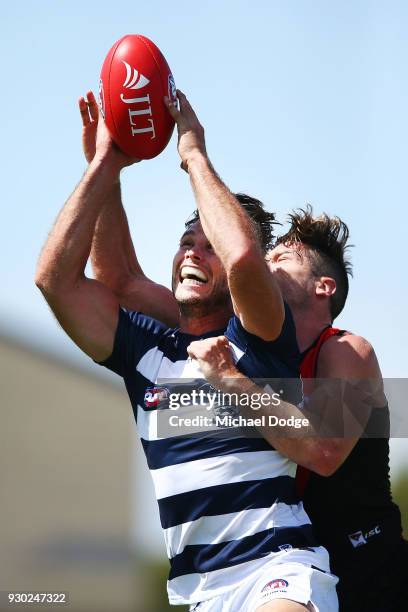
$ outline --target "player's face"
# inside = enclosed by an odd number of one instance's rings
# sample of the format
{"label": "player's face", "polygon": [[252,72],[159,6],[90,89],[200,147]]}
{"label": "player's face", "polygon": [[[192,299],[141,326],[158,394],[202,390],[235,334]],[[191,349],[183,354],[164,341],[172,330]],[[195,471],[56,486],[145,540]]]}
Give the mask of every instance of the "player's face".
{"label": "player's face", "polygon": [[172,284],[173,292],[178,303],[194,305],[199,304],[207,304],[213,306],[218,304],[225,305],[230,299],[229,290],[225,271],[220,260],[213,250],[202,228],[199,220],[185,231],[180,240],[180,245],[173,262]]}
{"label": "player's face", "polygon": [[314,295],[315,289],[315,277],[314,277],[311,264],[306,252],[307,247],[297,244],[280,244],[268,253],[267,260],[268,266],[274,275],[287,302],[293,306],[301,306],[307,304],[310,298]]}

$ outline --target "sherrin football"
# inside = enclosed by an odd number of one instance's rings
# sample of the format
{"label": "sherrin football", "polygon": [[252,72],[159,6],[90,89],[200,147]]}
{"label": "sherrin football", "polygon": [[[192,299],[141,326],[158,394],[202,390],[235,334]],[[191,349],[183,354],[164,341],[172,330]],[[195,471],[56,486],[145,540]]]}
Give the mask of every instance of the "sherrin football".
{"label": "sherrin football", "polygon": [[176,101],[176,86],[170,69],[164,57],[156,45],[145,36],[135,34],[124,36],[113,45],[105,59],[101,72],[99,94],[101,110],[107,126],[114,141],[126,155],[140,159],[151,159],[161,153],[170,140],[174,127],[174,121],[164,103],[163,96],[168,96],[170,100]]}

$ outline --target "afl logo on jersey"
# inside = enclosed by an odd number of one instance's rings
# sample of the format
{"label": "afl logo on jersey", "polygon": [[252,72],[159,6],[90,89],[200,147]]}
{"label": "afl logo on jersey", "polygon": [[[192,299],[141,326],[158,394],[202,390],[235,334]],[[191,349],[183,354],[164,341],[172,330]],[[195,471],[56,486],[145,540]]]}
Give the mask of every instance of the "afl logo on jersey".
{"label": "afl logo on jersey", "polygon": [[263,592],[273,590],[277,590],[286,589],[287,586],[288,588],[289,583],[284,579],[276,579],[267,583],[263,588],[261,592]]}
{"label": "afl logo on jersey", "polygon": [[169,392],[167,388],[161,387],[148,387],[145,392],[144,399],[145,409],[153,409],[157,408],[160,403],[166,401],[169,396]]}

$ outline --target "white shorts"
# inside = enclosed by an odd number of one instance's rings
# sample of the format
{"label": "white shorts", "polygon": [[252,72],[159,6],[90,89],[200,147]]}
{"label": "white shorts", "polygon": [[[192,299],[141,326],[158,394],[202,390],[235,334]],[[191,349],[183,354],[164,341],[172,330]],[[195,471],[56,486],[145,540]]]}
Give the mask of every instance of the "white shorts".
{"label": "white shorts", "polygon": [[243,582],[240,587],[227,592],[219,596],[191,606],[189,612],[255,612],[259,606],[277,599],[288,599],[306,605],[311,602],[314,606],[316,612],[337,612],[339,608],[336,590],[338,578],[331,574],[297,562],[278,563],[269,561],[262,569]]}

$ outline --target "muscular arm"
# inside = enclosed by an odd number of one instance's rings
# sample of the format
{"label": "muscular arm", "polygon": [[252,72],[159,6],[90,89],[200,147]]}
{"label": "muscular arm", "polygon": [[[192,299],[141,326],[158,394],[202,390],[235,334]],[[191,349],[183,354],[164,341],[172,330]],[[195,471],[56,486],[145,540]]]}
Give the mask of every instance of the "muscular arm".
{"label": "muscular arm", "polygon": [[92,245],[91,256],[92,266],[95,278],[108,287],[115,293],[121,305],[131,310],[139,311],[161,321],[171,327],[179,325],[179,312],[177,304],[171,291],[167,288],[154,282],[145,275],[138,261],[130,233],[125,211],[121,203],[120,184],[115,183],[109,197],[98,218]]}
{"label": "muscular arm", "polygon": [[352,391],[348,403],[354,403],[350,410],[344,409],[343,414],[345,433],[344,437],[336,437],[316,440],[316,447],[317,451],[316,460],[317,466],[322,465],[326,475],[330,475],[335,472],[350,454],[364,430],[373,409],[383,409],[386,405],[382,376],[375,352],[370,343],[363,337],[351,334],[347,334],[343,336],[334,336],[325,342],[320,352],[317,371],[317,379],[334,380],[344,380]]}
{"label": "muscular arm", "polygon": [[[338,417],[343,424],[344,412],[344,396],[337,385],[330,398],[325,392],[314,397],[307,411],[286,402],[282,401],[277,406],[272,403],[255,411],[244,403],[240,405],[240,413],[247,418],[272,415],[281,418],[309,419],[309,425],[296,430],[292,427],[270,427],[266,425],[258,428],[261,435],[277,450],[295,462],[323,476],[328,476],[334,473],[347,458],[365,427],[372,408],[384,406],[381,376],[373,349],[364,339],[353,335],[330,339],[324,347],[325,352],[320,355],[321,369],[319,376],[333,379],[333,383],[340,383],[339,379],[344,379],[356,384],[355,388],[352,383],[348,389],[349,399],[355,402],[352,418],[354,422],[346,424],[345,437],[337,437]],[[200,367],[210,384],[225,393],[235,393],[239,396],[258,396],[265,393],[265,389],[259,387],[237,370],[233,362],[227,339],[223,336],[192,343],[188,349],[190,356],[198,360]],[[362,391],[360,382],[367,382]],[[325,428],[327,435],[321,435]],[[370,402],[366,401],[368,394]]]}
{"label": "muscular arm", "polygon": [[102,122],[98,130],[95,156],[79,184],[61,211],[53,228],[50,233],[39,259],[35,281],[64,330],[81,349],[95,360],[101,361],[111,355],[117,323],[119,305],[116,296],[106,287],[97,281],[87,278],[84,273],[85,267],[90,251],[97,218],[105,202],[106,194],[118,179],[121,168],[133,162],[115,149],[105,126]]}
{"label": "muscular arm", "polygon": [[273,340],[280,335],[284,319],[284,310],[282,297],[276,282],[268,270],[251,222],[248,216],[234,196],[217,175],[209,160],[205,149],[203,129],[184,94],[179,91],[180,112],[169,103],[169,110],[177,123],[179,138],[179,151],[184,169],[188,171],[195,196],[204,232],[224,266],[235,310],[246,330],[265,340]]}
{"label": "muscular arm", "polygon": [[[109,188],[106,194],[105,202],[100,211],[95,228],[91,251],[91,261],[95,279],[102,283],[112,291],[118,299],[119,303],[130,310],[140,311],[163,322],[171,327],[178,325],[179,313],[176,302],[170,290],[165,287],[154,282],[145,275],[138,261],[130,233],[126,214],[122,204],[120,183],[119,178]],[[98,110],[96,101],[93,93],[89,91],[86,98],[81,97],[78,102],[83,126],[82,139],[84,154],[89,164],[95,155],[95,143],[98,120]]]}

